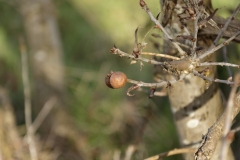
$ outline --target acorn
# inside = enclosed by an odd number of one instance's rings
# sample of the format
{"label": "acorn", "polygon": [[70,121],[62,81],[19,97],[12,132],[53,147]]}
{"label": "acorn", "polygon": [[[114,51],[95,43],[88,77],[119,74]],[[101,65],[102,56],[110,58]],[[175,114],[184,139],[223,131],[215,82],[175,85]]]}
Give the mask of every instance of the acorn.
{"label": "acorn", "polygon": [[109,75],[108,73],[106,77],[105,78],[105,82],[108,87],[113,89],[117,89],[122,87],[126,84],[127,80],[127,76],[122,72],[112,72],[112,70]]}

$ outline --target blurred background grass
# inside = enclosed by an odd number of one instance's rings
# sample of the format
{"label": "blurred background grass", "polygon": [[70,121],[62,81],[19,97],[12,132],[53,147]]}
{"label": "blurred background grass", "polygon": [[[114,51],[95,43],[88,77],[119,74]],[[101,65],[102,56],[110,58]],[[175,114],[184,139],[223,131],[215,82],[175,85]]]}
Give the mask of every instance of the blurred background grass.
{"label": "blurred background grass", "polygon": [[[171,115],[167,98],[154,97],[153,99],[148,99],[148,93],[138,93],[133,97],[126,97],[126,90],[130,85],[118,90],[113,90],[106,87],[104,80],[106,74],[111,71],[123,71],[130,79],[140,80],[149,82],[153,82],[153,67],[146,63],[141,72],[138,64],[130,65],[130,60],[113,55],[109,51],[115,44],[124,51],[131,53],[134,41],[134,32],[137,27],[140,27],[139,35],[141,39],[152,25],[148,17],[139,5],[137,0],[128,1],[116,0],[54,0],[64,52],[65,74],[67,91],[66,96],[67,106],[70,110],[78,126],[85,137],[84,145],[87,152],[91,155],[92,159],[111,159],[119,153],[123,156],[129,146],[138,142],[138,152],[133,156],[137,159],[153,155],[178,147],[177,135]],[[23,102],[23,95],[21,77],[21,72],[20,55],[18,42],[19,36],[24,34],[21,18],[17,11],[16,6],[12,6],[8,1],[0,1],[0,67],[1,84],[9,89],[10,94],[17,118],[17,122],[19,126],[24,125]],[[216,13],[227,18],[238,2],[238,0],[213,0],[214,9],[226,6]],[[155,15],[159,12],[160,6],[158,1],[146,0],[148,6]],[[174,156],[165,159],[181,159],[181,156]],[[220,70],[220,76],[226,77],[225,71]],[[147,49],[152,49],[151,41],[147,40],[149,44]],[[141,137],[142,128],[145,132]],[[144,126],[144,121],[149,122]],[[234,46],[233,49],[238,50]]]}

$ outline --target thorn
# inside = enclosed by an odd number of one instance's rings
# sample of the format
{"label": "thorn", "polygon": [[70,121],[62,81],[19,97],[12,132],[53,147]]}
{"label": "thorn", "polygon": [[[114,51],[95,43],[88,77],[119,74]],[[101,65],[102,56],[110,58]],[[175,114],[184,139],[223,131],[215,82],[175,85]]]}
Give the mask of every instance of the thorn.
{"label": "thorn", "polygon": [[159,20],[159,16],[161,12],[159,12],[156,17],[157,20]]}

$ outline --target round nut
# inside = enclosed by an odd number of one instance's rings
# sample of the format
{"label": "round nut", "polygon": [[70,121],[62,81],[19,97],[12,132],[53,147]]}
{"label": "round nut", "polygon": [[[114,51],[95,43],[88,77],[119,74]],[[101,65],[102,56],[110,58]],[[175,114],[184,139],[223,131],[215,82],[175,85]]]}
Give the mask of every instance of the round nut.
{"label": "round nut", "polygon": [[115,89],[117,89],[122,87],[126,84],[127,80],[127,76],[122,72],[112,72],[105,77],[105,82],[108,87]]}

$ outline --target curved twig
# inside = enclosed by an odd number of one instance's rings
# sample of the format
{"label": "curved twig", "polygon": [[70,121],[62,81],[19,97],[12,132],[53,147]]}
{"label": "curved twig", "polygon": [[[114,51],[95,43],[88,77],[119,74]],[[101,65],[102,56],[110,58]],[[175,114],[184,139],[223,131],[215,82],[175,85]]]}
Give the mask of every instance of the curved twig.
{"label": "curved twig", "polygon": [[196,148],[189,147],[185,148],[182,148],[176,149],[162,153],[145,159],[143,160],[158,160],[163,158],[166,157],[178,154],[187,153],[192,153],[196,151]]}

